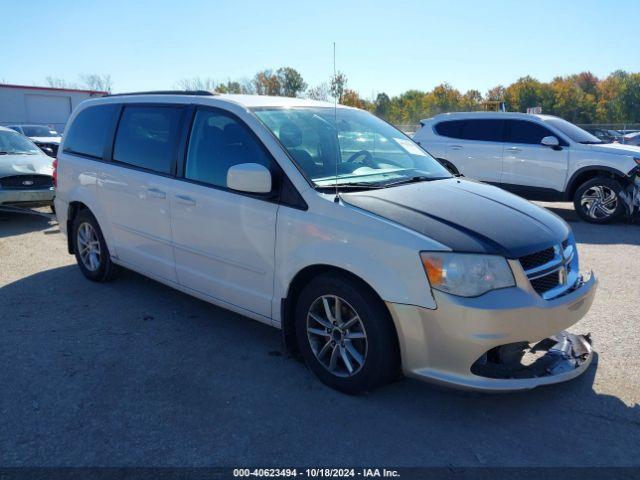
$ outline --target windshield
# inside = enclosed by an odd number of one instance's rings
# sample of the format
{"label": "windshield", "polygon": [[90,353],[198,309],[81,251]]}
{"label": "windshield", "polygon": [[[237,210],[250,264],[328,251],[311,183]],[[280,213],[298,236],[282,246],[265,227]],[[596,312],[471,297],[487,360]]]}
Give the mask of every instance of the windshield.
{"label": "windshield", "polygon": [[416,181],[448,178],[452,175],[434,159],[401,132],[374,116],[364,111],[352,109],[324,107],[303,107],[299,108],[265,108],[255,109],[256,116],[271,130],[298,165],[318,187],[328,187],[338,185],[382,186],[404,181]]}
{"label": "windshield", "polygon": [[589,144],[594,143],[598,144],[603,143],[600,139],[579,127],[563,119],[555,117],[547,117],[541,119],[546,123],[554,127],[575,142]]}
{"label": "windshield", "polygon": [[0,154],[36,154],[41,153],[37,146],[25,137],[15,132],[4,131],[0,131]]}
{"label": "windshield", "polygon": [[57,137],[60,135],[56,131],[49,128],[50,127],[42,126],[35,125],[33,126],[22,126],[22,129],[25,135],[31,137]]}

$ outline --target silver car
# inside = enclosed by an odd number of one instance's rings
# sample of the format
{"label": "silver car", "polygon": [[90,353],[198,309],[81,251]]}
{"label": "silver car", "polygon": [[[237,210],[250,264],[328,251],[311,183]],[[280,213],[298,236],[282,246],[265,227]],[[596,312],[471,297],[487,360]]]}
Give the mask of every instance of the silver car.
{"label": "silver car", "polygon": [[28,207],[47,206],[52,205],[55,192],[53,184],[53,159],[45,154],[30,140],[24,136],[8,128],[0,127],[0,206],[8,205]]}

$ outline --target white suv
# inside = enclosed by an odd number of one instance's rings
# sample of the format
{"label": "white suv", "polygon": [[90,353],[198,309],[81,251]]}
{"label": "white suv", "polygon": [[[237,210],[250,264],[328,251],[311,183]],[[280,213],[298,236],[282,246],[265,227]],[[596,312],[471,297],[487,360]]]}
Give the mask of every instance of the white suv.
{"label": "white suv", "polygon": [[571,200],[581,218],[591,223],[607,223],[620,217],[627,211],[633,211],[632,199],[637,197],[640,148],[626,145],[606,144],[586,131],[558,117],[517,113],[483,112],[441,114],[421,121],[421,126],[413,139],[452,172],[499,186],[529,199],[553,201]]}
{"label": "white suv", "polygon": [[590,309],[596,290],[596,279],[580,275],[575,241],[568,225],[555,215],[499,188],[456,178],[405,135],[365,111],[307,100],[257,96],[165,93],[112,96],[83,102],[71,116],[58,156],[56,207],[59,224],[84,276],[93,281],[111,280],[118,266],[127,267],[174,288],[283,330],[286,344],[299,351],[311,370],[325,383],[344,392],[358,392],[394,379],[401,372],[423,380],[493,391],[525,389],[570,379],[584,372],[593,358],[588,337],[563,333]]}

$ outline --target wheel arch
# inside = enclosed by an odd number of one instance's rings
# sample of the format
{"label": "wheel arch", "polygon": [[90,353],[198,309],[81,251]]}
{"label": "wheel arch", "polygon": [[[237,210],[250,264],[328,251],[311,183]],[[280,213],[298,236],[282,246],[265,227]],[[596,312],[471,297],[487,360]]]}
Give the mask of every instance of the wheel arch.
{"label": "wheel arch", "polygon": [[67,231],[67,245],[69,254],[74,254],[73,240],[72,229],[73,223],[76,217],[80,211],[86,210],[92,213],[90,209],[86,204],[81,201],[73,201],[68,204],[68,206],[66,227]]}
{"label": "wheel arch", "polygon": [[366,289],[378,299],[381,305],[388,316],[388,320],[392,326],[395,336],[396,344],[399,352],[399,342],[398,333],[389,311],[384,301],[372,286],[359,276],[347,270],[333,265],[325,264],[314,264],[303,268],[295,274],[291,281],[287,290],[287,296],[281,300],[281,326],[284,344],[289,351],[297,354],[298,350],[296,338],[294,313],[296,301],[300,293],[306,284],[314,278],[322,274],[333,273],[346,277],[357,283]]}
{"label": "wheel arch", "polygon": [[587,181],[597,177],[602,177],[611,178],[620,181],[625,185],[630,179],[622,172],[612,167],[600,166],[594,166],[592,167],[584,167],[574,172],[569,181],[565,190],[564,199],[567,200],[573,200],[575,193],[580,186]]}

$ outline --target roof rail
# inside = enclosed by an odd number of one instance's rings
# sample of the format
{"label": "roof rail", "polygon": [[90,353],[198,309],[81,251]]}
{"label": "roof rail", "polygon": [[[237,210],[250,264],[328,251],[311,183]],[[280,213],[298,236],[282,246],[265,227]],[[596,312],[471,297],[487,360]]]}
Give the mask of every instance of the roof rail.
{"label": "roof rail", "polygon": [[110,94],[107,96],[120,96],[143,95],[181,95],[204,96],[213,96],[218,94],[209,91],[203,90],[194,90],[190,91],[186,90],[163,90],[161,91],[150,91],[132,92],[124,93]]}

